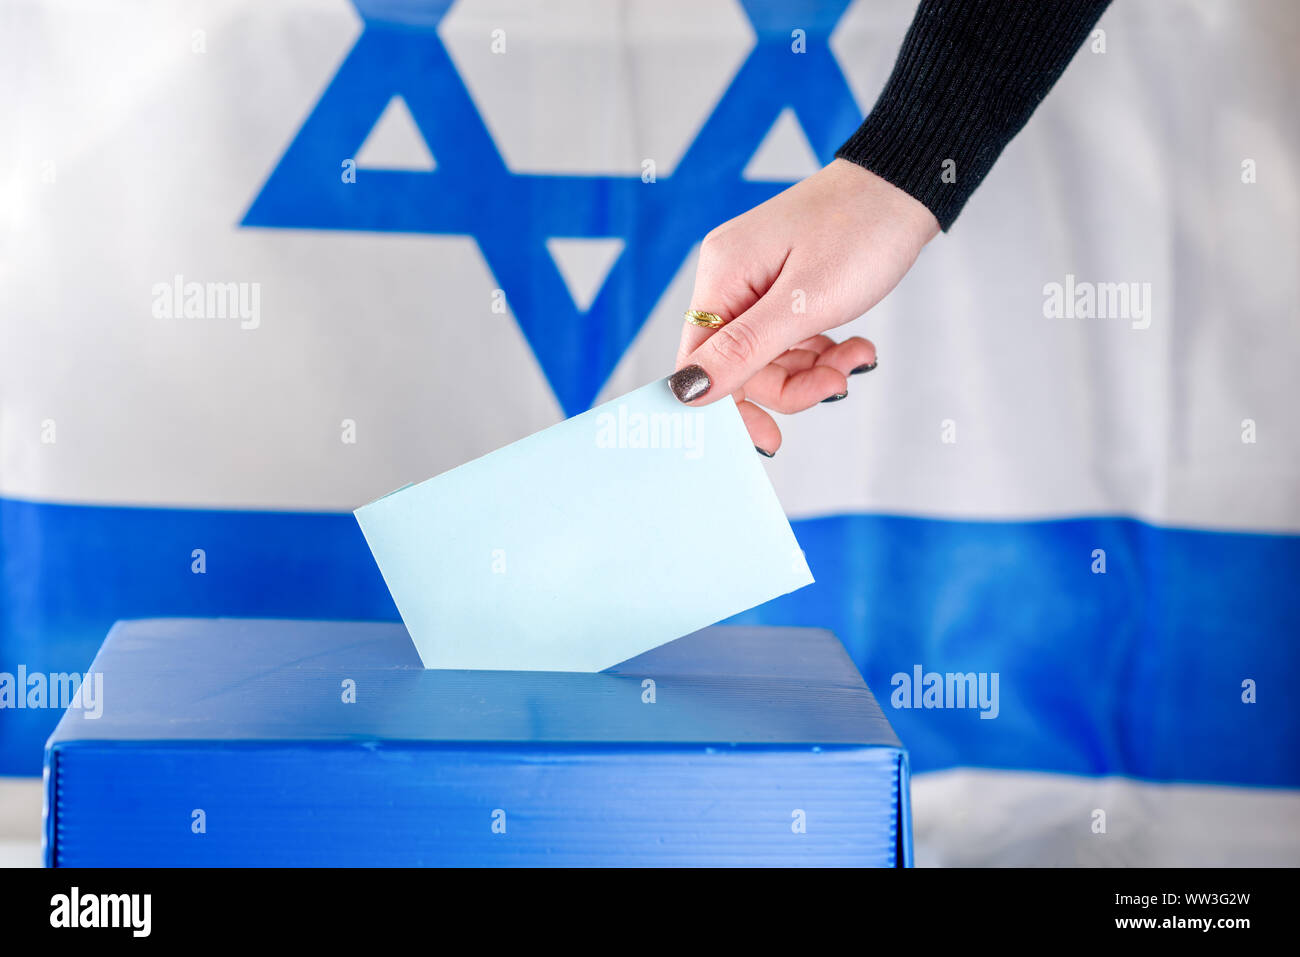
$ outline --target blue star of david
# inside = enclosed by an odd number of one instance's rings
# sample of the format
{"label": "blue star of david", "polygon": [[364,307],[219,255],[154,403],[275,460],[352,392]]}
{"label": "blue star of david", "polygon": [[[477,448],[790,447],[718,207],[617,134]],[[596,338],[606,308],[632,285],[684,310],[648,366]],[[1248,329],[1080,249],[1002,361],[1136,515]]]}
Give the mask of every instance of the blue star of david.
{"label": "blue star of david", "polygon": [[[827,42],[850,0],[792,3],[781,0],[740,0],[758,40],[673,172],[648,185],[639,177],[513,173],[507,168],[435,28],[453,0],[353,0],[365,28],[247,212],[242,226],[445,234],[473,236],[566,415],[587,410],[697,242],[712,227],[771,197],[789,184],[746,181],[741,173],[784,108],[792,108],[819,159],[825,163],[861,119],[859,110]],[[341,184],[339,161],[356,155],[392,97],[401,95],[438,163],[432,171],[364,170],[355,184]],[[579,310],[544,242],[552,238],[621,238],[625,245],[588,309]],[[792,54],[792,30],[805,30],[807,52]]]}

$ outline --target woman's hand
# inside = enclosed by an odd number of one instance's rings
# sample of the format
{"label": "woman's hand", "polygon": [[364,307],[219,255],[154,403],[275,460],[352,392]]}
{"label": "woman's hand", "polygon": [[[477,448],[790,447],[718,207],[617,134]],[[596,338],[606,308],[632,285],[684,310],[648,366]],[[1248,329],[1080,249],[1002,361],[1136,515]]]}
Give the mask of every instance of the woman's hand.
{"label": "woman's hand", "polygon": [[671,386],[679,400],[699,406],[733,394],[756,448],[771,456],[781,444],[780,429],[765,408],[789,414],[847,396],[847,376],[875,368],[874,344],[858,336],[837,343],[822,333],[855,319],[872,308],[903,278],[924,245],[940,231],[938,221],[923,204],[877,175],[838,158],[827,167],[757,207],[711,230],[702,244],[690,308],[718,314],[726,323],[715,331],[685,323]]}

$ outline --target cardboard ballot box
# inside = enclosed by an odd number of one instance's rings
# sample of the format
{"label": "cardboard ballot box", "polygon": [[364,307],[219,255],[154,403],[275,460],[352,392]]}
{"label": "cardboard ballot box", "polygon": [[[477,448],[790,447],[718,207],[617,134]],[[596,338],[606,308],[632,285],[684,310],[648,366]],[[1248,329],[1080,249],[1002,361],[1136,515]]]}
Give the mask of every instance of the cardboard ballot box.
{"label": "cardboard ballot box", "polygon": [[47,745],[45,860],[49,866],[540,865],[909,865],[911,855],[907,755],[837,638],[823,630],[724,626],[706,628],[599,673],[425,670],[401,624],[254,620],[161,619],[120,622],[113,627],[90,669],[102,677],[100,714],[69,708]]}

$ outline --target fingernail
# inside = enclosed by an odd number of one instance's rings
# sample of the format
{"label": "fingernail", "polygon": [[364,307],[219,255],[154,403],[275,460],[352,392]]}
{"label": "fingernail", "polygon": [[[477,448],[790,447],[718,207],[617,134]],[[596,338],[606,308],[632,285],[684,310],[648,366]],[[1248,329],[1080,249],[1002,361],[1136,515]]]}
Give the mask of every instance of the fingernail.
{"label": "fingernail", "polygon": [[775,453],[768,451],[757,446],[754,446],[756,452],[768,458],[774,458]]}
{"label": "fingernail", "polygon": [[855,375],[871,371],[877,367],[877,361],[870,362],[872,363],[862,365],[853,369],[850,374]]}
{"label": "fingernail", "polygon": [[705,394],[711,386],[711,381],[706,372],[698,365],[690,365],[674,373],[669,380],[670,388],[677,399],[683,403],[688,403]]}
{"label": "fingernail", "polygon": [[841,400],[847,397],[848,393],[847,391],[830,396],[822,401],[823,404]]}

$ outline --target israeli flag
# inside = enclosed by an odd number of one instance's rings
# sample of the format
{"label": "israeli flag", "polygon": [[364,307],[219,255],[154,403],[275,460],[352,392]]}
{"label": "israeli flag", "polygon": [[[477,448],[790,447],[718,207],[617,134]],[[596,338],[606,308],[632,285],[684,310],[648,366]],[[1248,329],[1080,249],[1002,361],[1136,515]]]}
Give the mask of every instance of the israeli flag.
{"label": "israeli flag", "polygon": [[[382,493],[448,469],[670,372],[702,235],[824,165],[876,100],[915,9],[911,0],[641,0],[517,3],[504,0],[342,0],[329,4],[82,2],[9,4],[0,47],[7,95],[0,99],[0,677],[0,775],[35,775],[59,712],[15,676],[82,673],[114,620],[165,615],[391,619],[397,614],[350,511]],[[742,616],[742,621],[830,627],[842,638],[913,757],[917,860],[923,864],[1300,864],[1300,308],[1300,136],[1293,99],[1300,11],[1292,2],[1115,4],[962,214],[884,303],[840,333],[869,335],[880,349],[879,369],[852,381],[849,399],[781,420],[787,440],[768,468],[818,583]]]}

